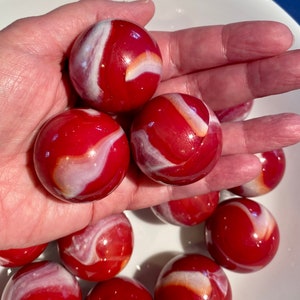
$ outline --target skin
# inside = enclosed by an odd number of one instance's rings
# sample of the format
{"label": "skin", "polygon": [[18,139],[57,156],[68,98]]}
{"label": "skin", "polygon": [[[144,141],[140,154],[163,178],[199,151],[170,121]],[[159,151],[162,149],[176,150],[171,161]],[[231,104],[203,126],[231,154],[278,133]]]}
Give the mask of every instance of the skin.
{"label": "skin", "polygon": [[[150,20],[154,13],[154,4],[150,1],[123,2],[119,3],[105,0],[85,0],[63,6],[45,15],[18,20],[0,32],[0,154],[0,249],[23,247],[54,240],[75,231],[110,214],[120,212],[126,209],[136,209],[148,207],[165,201],[232,187],[250,180],[259,172],[260,165],[253,153],[291,145],[300,142],[300,117],[295,114],[283,114],[263,117],[242,122],[223,124],[224,142],[222,158],[212,172],[205,178],[191,185],[181,187],[163,186],[145,179],[133,166],[121,185],[111,194],[102,200],[91,203],[71,204],[58,201],[45,192],[36,178],[32,167],[32,147],[37,131],[46,120],[74,103],[75,95],[69,83],[66,64],[72,42],[80,32],[97,21],[108,18],[122,18],[144,25]],[[174,32],[153,32],[154,38],[158,41],[163,55],[164,65],[162,82],[156,94],[167,92],[185,92],[202,98],[214,109],[222,109],[255,98],[286,92],[300,87],[300,50],[288,51],[293,41],[292,34],[286,26],[278,23],[260,21],[195,28]],[[195,43],[203,46],[194,47]]]}

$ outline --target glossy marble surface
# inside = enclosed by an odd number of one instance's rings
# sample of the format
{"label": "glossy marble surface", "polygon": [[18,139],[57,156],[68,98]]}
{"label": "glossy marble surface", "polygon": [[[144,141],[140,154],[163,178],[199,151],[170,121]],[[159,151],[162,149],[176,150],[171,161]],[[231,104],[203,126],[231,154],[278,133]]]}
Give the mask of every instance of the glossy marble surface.
{"label": "glossy marble surface", "polygon": [[[300,291],[299,281],[300,263],[300,242],[298,229],[300,225],[299,213],[300,209],[299,194],[299,176],[300,162],[299,158],[300,144],[287,149],[287,168],[285,177],[279,187],[273,192],[258,199],[269,208],[277,219],[281,234],[281,241],[279,249],[274,261],[263,270],[253,274],[241,275],[226,271],[232,286],[234,299],[252,300],[257,299],[298,299]],[[170,30],[200,25],[206,25],[258,19],[274,20],[282,22],[289,26],[293,32],[295,37],[294,48],[300,48],[300,33],[298,24],[282,9],[271,0],[209,0],[155,0],[156,6],[156,15],[147,27],[151,29]],[[153,289],[157,277],[163,265],[176,254],[183,251],[190,252],[202,249],[203,241],[199,236],[200,225],[192,229],[180,228],[163,224],[157,220],[149,210],[128,213],[136,236],[134,252],[131,260],[124,270],[123,274],[133,277],[143,282],[148,288]],[[15,20],[22,17],[44,13],[58,6],[73,1],[63,0],[0,0],[0,8],[1,12],[0,29]],[[295,112],[300,113],[300,92],[296,91],[282,95],[267,97],[256,102],[250,117],[266,114],[284,112]],[[0,275],[0,294],[7,278],[7,274],[11,274],[11,270],[1,270]],[[300,2],[297,0],[290,0],[291,3]]]}

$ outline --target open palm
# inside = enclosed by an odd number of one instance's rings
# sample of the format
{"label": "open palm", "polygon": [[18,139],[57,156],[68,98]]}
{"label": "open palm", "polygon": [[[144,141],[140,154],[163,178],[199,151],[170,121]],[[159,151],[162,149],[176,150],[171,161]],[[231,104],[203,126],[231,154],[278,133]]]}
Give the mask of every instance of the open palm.
{"label": "open palm", "polygon": [[[154,10],[152,2],[141,2],[121,3],[106,1],[85,0],[64,6],[46,15],[17,21],[0,32],[0,173],[0,248],[23,247],[52,240],[80,229],[90,223],[109,214],[120,212],[126,209],[136,209],[153,205],[164,201],[234,186],[249,180],[259,172],[260,165],[253,153],[290,145],[300,140],[300,119],[297,115],[285,114],[223,125],[224,138],[223,157],[212,173],[202,180],[186,187],[161,186],[139,175],[134,168],[130,169],[122,184],[111,194],[104,199],[92,203],[74,204],[65,203],[55,199],[45,192],[36,178],[32,166],[32,146],[36,133],[45,120],[72,104],[76,97],[69,82],[67,74],[67,59],[72,42],[81,31],[98,20],[114,17],[127,19],[145,25],[153,15]],[[285,53],[292,43],[292,37],[286,26],[269,22],[250,22],[221,26],[216,26],[190,29],[172,33],[166,32],[153,32],[161,48],[164,62],[163,80],[157,93],[172,92],[185,92],[201,97],[215,109],[225,108],[261,96],[288,91],[300,87],[300,55],[298,51]],[[195,43],[195,39],[204,47],[192,47]],[[266,143],[266,137],[271,134],[273,138]],[[270,79],[276,74],[276,81]]]}

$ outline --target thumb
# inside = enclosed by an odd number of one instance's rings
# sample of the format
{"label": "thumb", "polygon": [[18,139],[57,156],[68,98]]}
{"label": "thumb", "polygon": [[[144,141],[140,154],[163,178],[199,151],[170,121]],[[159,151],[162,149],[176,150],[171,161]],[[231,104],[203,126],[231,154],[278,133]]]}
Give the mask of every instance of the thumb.
{"label": "thumb", "polygon": [[[70,46],[77,36],[89,26],[103,19],[115,18],[124,19],[134,22],[144,27],[153,16],[155,8],[152,0],[142,0],[127,2],[123,2],[104,0],[83,0],[64,5],[44,15],[20,20],[7,28],[5,29],[12,34],[11,30],[15,31],[13,35],[20,34],[24,40],[24,30],[30,31],[31,41],[33,33],[37,38],[35,40],[45,45],[51,43],[59,47],[59,50],[64,53],[67,52]],[[42,45],[40,45],[40,51],[42,51]]]}
{"label": "thumb", "polygon": [[153,16],[154,12],[154,3],[150,0],[141,0],[129,2],[121,2],[105,0],[86,0],[68,4],[58,8],[44,16],[45,18],[45,22],[48,22],[50,28],[54,26],[53,31],[57,37],[59,37],[61,46],[65,51],[77,36],[84,30],[91,25],[103,19],[116,18],[126,19],[126,20],[135,22],[142,26],[147,24]]}

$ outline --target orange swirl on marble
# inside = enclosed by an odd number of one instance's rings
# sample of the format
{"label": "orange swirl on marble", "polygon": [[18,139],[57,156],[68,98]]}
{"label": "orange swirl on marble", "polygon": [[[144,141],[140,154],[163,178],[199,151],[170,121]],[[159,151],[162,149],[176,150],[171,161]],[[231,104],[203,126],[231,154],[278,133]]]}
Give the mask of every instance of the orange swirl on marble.
{"label": "orange swirl on marble", "polygon": [[159,75],[161,74],[162,66],[162,61],[160,57],[156,54],[152,52],[146,51],[141,54],[134,59],[129,65],[126,71],[125,79],[126,81],[130,81],[135,79],[144,73],[151,73]]}
{"label": "orange swirl on marble", "polygon": [[169,275],[162,279],[162,282],[160,287],[174,286],[181,286],[191,291],[202,298],[207,299],[203,297],[209,297],[207,298],[208,300],[212,292],[212,288],[211,283],[209,278],[204,275],[200,272],[186,271],[176,271],[169,274]]}
{"label": "orange swirl on marble", "polygon": [[170,94],[172,95],[167,95],[165,96],[172,104],[176,109],[183,117],[198,137],[203,137],[207,134],[209,126],[208,125],[197,113],[197,112],[192,109],[184,100],[180,94]]}

